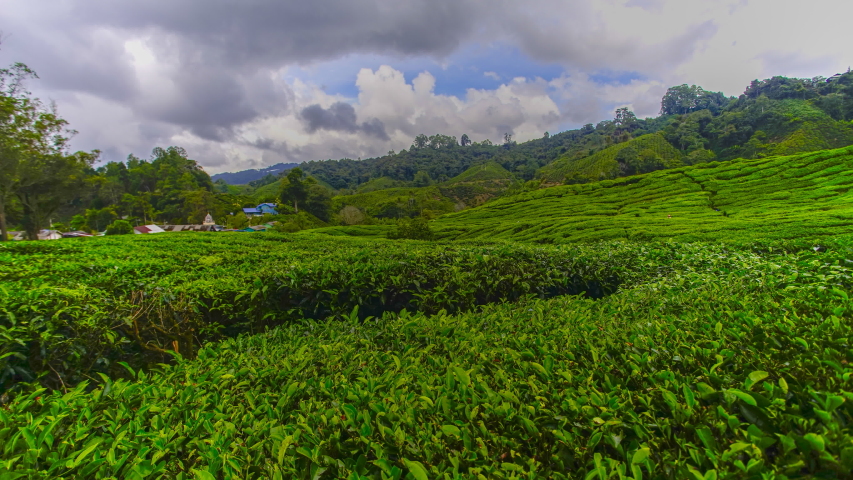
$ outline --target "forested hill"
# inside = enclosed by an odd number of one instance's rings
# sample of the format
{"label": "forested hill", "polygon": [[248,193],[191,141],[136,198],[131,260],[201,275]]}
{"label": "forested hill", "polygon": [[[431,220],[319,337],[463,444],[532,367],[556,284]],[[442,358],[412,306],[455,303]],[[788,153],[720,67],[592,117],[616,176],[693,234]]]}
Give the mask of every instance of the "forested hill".
{"label": "forested hill", "polygon": [[[776,77],[761,81],[753,81],[739,97],[730,97],[695,86],[682,85],[670,88],[662,100],[661,116],[642,120],[626,109],[618,109],[613,119],[537,139],[517,144],[508,135],[502,145],[472,142],[464,134],[460,140],[448,135],[418,136],[410,149],[376,158],[312,161],[301,164],[304,171],[336,189],[355,189],[373,179],[382,177],[403,182],[412,181],[420,171],[436,182],[446,181],[476,164],[494,161],[524,180],[544,178],[548,183],[562,183],[566,179],[556,178],[541,168],[557,161],[568,164],[582,160],[608,148],[658,131],[678,152],[683,165],[738,158],[756,158],[842,147],[853,143],[853,73],[847,72],[829,83],[822,76],[811,79]],[[668,157],[649,155],[640,159],[643,149],[626,148],[619,161],[621,170],[605,175],[564,167],[576,174],[574,181],[584,182],[669,167]]]}
{"label": "forested hill", "polygon": [[263,178],[268,175],[279,175],[291,169],[300,166],[296,163],[281,163],[260,169],[250,169],[237,172],[226,172],[213,175],[210,178],[215,182],[221,180],[228,184],[235,185],[246,184]]}

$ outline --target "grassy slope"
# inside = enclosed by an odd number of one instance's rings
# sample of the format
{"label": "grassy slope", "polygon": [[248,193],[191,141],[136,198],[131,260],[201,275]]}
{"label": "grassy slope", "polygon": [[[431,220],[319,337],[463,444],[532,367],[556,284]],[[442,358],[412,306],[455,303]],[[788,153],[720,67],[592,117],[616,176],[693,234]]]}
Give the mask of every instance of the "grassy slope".
{"label": "grassy slope", "polygon": [[441,217],[434,225],[441,237],[463,239],[481,238],[553,242],[583,241],[612,238],[700,240],[726,240],[738,238],[795,238],[805,235],[827,235],[853,229],[853,207],[847,194],[853,183],[853,146],[840,149],[784,157],[705,164],[590,184],[553,187],[495,201],[481,207]]}
{"label": "grassy slope", "polygon": [[594,180],[614,178],[619,176],[619,165],[615,158],[622,149],[632,146],[639,151],[651,149],[666,161],[679,162],[681,158],[680,152],[666,141],[661,134],[649,134],[610,147],[580,159],[575,159],[569,156],[563,156],[539,170],[538,176],[550,183],[562,183],[567,175],[576,175],[580,178],[587,180]]}
{"label": "grassy slope", "polygon": [[434,211],[442,213],[453,211],[454,202],[443,195],[436,186],[429,187],[404,187],[387,189],[334,197],[332,203],[332,209],[336,212],[348,205],[355,206],[370,216],[394,218],[400,216],[400,212],[417,212],[425,208]]}
{"label": "grassy slope", "polygon": [[402,184],[407,183],[384,176],[382,177],[374,178],[358,187],[358,193],[366,193],[379,190],[401,187]]}
{"label": "grassy slope", "polygon": [[786,155],[842,147],[853,143],[853,125],[837,121],[808,101],[789,99],[771,103],[773,109],[787,120],[783,122],[773,122],[756,125],[756,128],[765,130],[769,136],[766,150],[766,154],[773,155]]}
{"label": "grassy slope", "polygon": [[490,181],[510,181],[515,178],[510,172],[500,165],[493,161],[477,165],[471,167],[461,174],[447,181],[444,185],[450,185],[464,183]]}

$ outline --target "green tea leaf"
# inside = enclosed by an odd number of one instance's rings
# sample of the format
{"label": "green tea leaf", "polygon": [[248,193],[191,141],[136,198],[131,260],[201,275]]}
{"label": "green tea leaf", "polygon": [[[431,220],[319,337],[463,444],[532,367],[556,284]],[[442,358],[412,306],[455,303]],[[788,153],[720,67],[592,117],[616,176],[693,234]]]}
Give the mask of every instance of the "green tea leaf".
{"label": "green tea leaf", "polygon": [[753,406],[757,406],[757,403],[754,398],[750,395],[746,393],[736,389],[730,389],[726,392],[736,397],[749,405]]}
{"label": "green tea leaf", "polygon": [[650,454],[650,448],[640,448],[633,454],[631,462],[633,464],[639,464],[645,462],[649,458]]}
{"label": "green tea leaf", "polygon": [[415,478],[417,480],[429,480],[427,472],[424,466],[420,462],[416,461],[411,461],[405,458],[401,460],[409,471]]}

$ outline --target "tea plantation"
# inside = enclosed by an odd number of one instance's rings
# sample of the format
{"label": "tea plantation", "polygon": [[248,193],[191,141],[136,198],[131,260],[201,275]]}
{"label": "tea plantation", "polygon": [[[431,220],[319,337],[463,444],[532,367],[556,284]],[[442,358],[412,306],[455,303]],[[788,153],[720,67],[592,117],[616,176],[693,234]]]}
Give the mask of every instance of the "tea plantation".
{"label": "tea plantation", "polygon": [[703,241],[741,242],[761,238],[785,238],[792,239],[847,232],[853,224],[853,203],[848,192],[853,186],[853,146],[793,156],[701,164],[595,183],[548,188],[496,200],[482,207],[443,216],[435,224],[438,235],[448,239],[506,239],[547,243],[558,243],[609,239]]}
{"label": "tea plantation", "polygon": [[[0,478],[328,479],[737,479],[849,478],[853,467],[853,327],[850,298],[853,243],[848,202],[853,150],[843,149],[806,155],[702,165],[593,184],[556,187],[499,200],[434,221],[440,242],[391,241],[375,238],[343,238],[317,233],[283,234],[189,233],[0,244]],[[358,230],[339,228],[326,233],[357,235]]]}

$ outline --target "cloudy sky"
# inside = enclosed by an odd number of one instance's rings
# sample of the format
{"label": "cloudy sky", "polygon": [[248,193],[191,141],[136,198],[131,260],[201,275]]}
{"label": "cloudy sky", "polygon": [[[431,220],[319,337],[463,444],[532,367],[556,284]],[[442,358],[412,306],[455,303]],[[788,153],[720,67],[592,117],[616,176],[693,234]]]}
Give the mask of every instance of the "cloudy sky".
{"label": "cloudy sky", "polygon": [[639,117],[656,116],[666,87],[686,82],[731,95],[742,93],[749,80],[777,75],[811,77],[845,71],[851,63],[849,19],[853,17],[853,2],[846,0],[525,0],[4,0],[0,15],[0,66],[23,61],[41,76],[28,86],[39,98],[55,100],[62,116],[80,133],[73,140],[74,149],[101,149],[104,160],[123,160],[130,152],[146,158],[154,146],[181,145],[211,173],[318,159],[370,157],[409,147],[415,135],[438,133],[499,141],[506,131],[521,141],[611,118],[614,108],[628,105]]}

